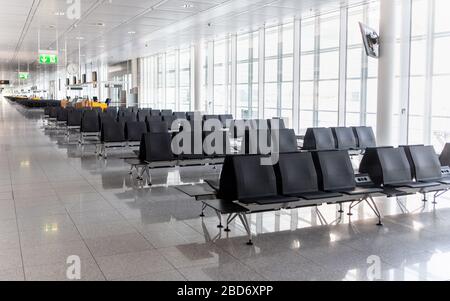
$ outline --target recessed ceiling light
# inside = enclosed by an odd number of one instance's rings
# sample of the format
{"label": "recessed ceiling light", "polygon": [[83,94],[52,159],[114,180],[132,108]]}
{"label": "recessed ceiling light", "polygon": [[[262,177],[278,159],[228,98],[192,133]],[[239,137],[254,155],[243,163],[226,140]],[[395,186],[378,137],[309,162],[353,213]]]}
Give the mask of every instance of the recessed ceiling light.
{"label": "recessed ceiling light", "polygon": [[76,37],[77,40],[84,40],[84,37]]}
{"label": "recessed ceiling light", "polygon": [[189,8],[193,8],[195,6],[191,3],[186,3],[182,5],[182,8],[189,9]]}
{"label": "recessed ceiling light", "polygon": [[55,12],[54,15],[59,16],[64,16],[65,14],[65,12],[59,11],[57,12]]}
{"label": "recessed ceiling light", "polygon": [[133,35],[137,33],[134,31],[129,31],[128,34]]}

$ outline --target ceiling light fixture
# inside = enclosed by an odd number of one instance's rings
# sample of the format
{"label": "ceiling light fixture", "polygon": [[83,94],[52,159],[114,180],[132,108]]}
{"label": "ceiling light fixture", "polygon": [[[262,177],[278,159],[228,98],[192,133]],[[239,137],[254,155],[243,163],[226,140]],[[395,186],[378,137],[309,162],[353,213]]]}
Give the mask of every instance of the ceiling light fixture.
{"label": "ceiling light fixture", "polygon": [[189,9],[194,7],[194,5],[190,3],[186,3],[182,5],[182,8]]}
{"label": "ceiling light fixture", "polygon": [[59,11],[57,12],[55,12],[54,15],[59,16],[64,16],[65,14],[65,12]]}
{"label": "ceiling light fixture", "polygon": [[84,37],[76,37],[77,40],[84,40]]}
{"label": "ceiling light fixture", "polygon": [[129,31],[128,34],[133,35],[137,33],[134,31]]}

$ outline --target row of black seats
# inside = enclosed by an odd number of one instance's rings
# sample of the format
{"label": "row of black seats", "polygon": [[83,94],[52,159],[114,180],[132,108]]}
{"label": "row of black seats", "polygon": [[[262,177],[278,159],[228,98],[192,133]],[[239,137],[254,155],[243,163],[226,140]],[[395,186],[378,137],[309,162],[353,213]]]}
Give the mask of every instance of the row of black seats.
{"label": "row of black seats", "polygon": [[350,128],[346,127],[338,127],[334,128],[309,128],[306,133],[304,139],[303,149],[306,150],[363,150],[369,148],[377,147],[377,144],[373,129],[370,127],[354,127]]}

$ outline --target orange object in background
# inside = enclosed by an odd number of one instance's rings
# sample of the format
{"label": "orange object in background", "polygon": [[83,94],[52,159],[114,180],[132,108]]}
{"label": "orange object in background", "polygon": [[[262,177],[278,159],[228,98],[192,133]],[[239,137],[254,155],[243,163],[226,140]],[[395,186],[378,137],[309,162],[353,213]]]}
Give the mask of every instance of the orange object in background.
{"label": "orange object in background", "polygon": [[75,108],[79,109],[84,108],[101,108],[102,110],[106,110],[107,106],[108,105],[104,103],[100,103],[88,100],[84,100],[80,102],[75,104]]}

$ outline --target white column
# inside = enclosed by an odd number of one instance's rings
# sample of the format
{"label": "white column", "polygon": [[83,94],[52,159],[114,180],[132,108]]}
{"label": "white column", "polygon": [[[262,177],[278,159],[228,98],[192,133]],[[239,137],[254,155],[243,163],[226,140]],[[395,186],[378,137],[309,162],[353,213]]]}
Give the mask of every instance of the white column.
{"label": "white column", "polygon": [[294,78],[293,85],[294,89],[293,94],[293,121],[292,125],[297,134],[300,130],[300,86],[301,64],[301,58],[300,54],[301,50],[301,19],[295,19],[294,22],[294,59],[293,57],[294,63]]}
{"label": "white column", "polygon": [[380,11],[380,52],[378,78],[378,94],[377,117],[377,140],[379,146],[386,146],[393,145],[393,133],[394,121],[393,117],[394,111],[394,94],[395,68],[396,60],[395,62],[396,24],[395,18],[396,16],[396,1],[388,0],[381,0]]}
{"label": "white column", "polygon": [[194,70],[193,82],[194,91],[193,96],[194,94],[194,111],[202,111],[201,105],[202,87],[202,76],[201,76],[203,68],[202,63],[202,59],[201,42],[199,42],[193,47],[194,55],[194,59],[192,65],[192,66]]}

